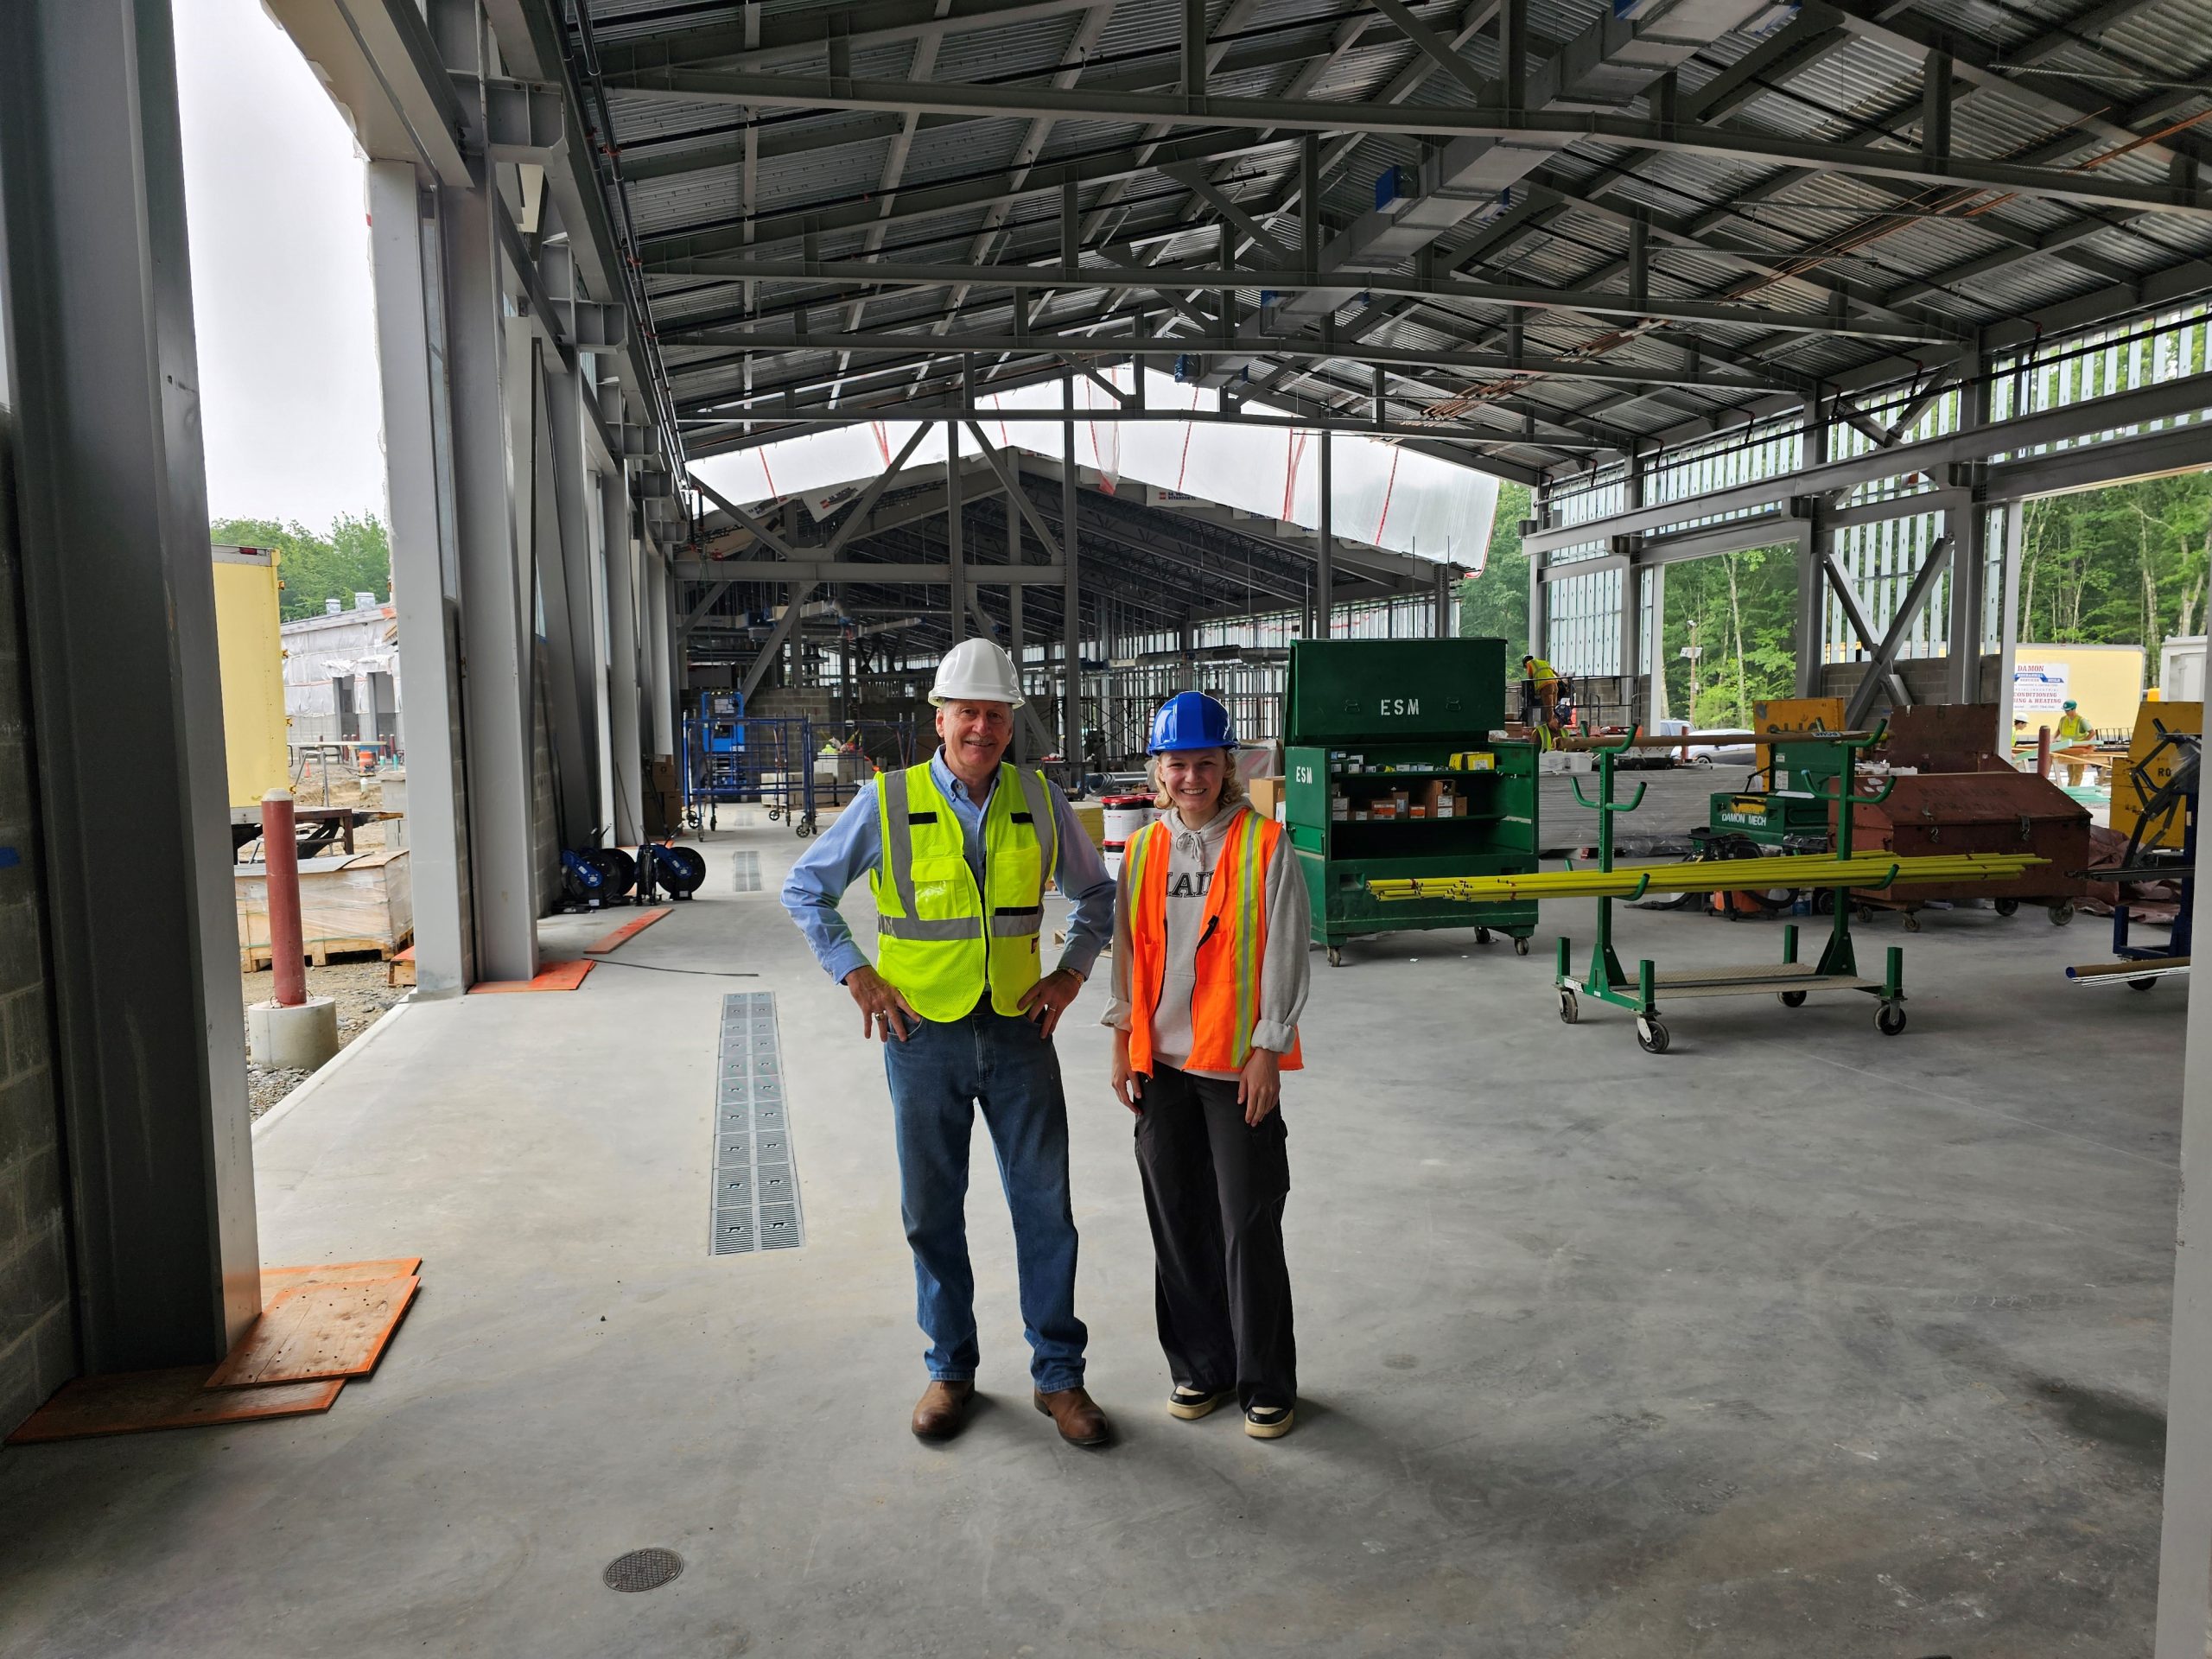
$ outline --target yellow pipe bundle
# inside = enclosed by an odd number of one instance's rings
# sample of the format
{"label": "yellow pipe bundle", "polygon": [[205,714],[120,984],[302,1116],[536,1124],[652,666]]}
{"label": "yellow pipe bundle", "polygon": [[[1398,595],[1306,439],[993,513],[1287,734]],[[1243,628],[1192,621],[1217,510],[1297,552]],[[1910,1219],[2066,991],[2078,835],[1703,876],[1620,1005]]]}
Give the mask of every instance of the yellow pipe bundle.
{"label": "yellow pipe bundle", "polygon": [[1672,894],[1777,888],[1829,887],[1878,890],[1900,881],[1955,884],[2013,880],[2047,860],[2025,855],[1966,854],[1913,856],[1873,854],[1843,859],[1829,855],[1796,855],[1758,859],[1623,866],[1608,872],[1592,868],[1491,875],[1370,880],[1367,889],[1381,900],[1436,898],[1472,902],[1568,897],[1639,898],[1654,893]]}

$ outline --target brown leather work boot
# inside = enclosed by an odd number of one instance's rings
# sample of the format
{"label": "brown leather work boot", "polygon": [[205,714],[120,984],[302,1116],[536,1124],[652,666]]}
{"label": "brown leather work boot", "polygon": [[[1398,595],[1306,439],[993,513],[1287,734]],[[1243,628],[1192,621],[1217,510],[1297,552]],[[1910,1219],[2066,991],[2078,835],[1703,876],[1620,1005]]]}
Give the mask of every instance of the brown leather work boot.
{"label": "brown leather work boot", "polygon": [[957,1434],[963,1427],[975,1394],[972,1382],[932,1381],[928,1384],[915,1409],[912,1422],[912,1432],[918,1438],[935,1440],[949,1440]]}
{"label": "brown leather work boot", "polygon": [[1052,1418],[1063,1439],[1072,1445],[1096,1449],[1110,1444],[1113,1437],[1109,1421],[1082,1386],[1048,1393],[1033,1391],[1033,1402],[1039,1411]]}

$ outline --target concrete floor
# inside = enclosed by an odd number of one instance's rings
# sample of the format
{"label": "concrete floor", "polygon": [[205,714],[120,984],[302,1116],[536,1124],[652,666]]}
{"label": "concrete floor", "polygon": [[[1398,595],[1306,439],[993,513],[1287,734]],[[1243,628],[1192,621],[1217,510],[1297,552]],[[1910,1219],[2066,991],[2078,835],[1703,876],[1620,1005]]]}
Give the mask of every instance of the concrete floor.
{"label": "concrete floor", "polygon": [[[1618,1013],[1557,1021],[1542,943],[1560,926],[1587,940],[1589,904],[1556,906],[1532,959],[1456,932],[1360,943],[1319,979],[1287,1105],[1296,1183],[1288,1218],[1306,1396],[1289,1440],[1251,1442],[1231,1416],[1173,1422],[1151,1326],[1150,1256],[1123,1112],[1108,1096],[1096,990],[1065,1033],[1093,1389],[1125,1432],[1108,1453],[1070,1450],[1028,1407],[1004,1207],[983,1160],[971,1203],[990,1402],[962,1441],[924,1447],[904,1427],[922,1380],[881,1073],[843,994],[816,972],[772,894],[798,842],[761,822],[720,835],[702,897],[622,950],[624,963],[758,974],[736,981],[603,967],[575,994],[413,1005],[257,1140],[264,1258],[273,1264],[421,1253],[425,1288],[380,1369],[322,1418],[0,1452],[0,1651],[13,1656],[1948,1656],[2140,1655],[2152,1611],[2183,993],[2073,990],[2059,968],[2102,954],[2103,926],[1958,912],[1906,941],[1911,1030],[1883,1039],[1862,996],[1786,1012],[1769,998],[1681,1005],[1669,1055],[1645,1057]],[[706,1177],[719,998],[752,988],[777,993],[809,1239],[798,1252],[709,1258]],[[1631,913],[1622,936],[1674,966],[1772,956],[1774,927]],[[601,1586],[610,1558],[654,1543],[683,1554],[682,1578],[642,1596]],[[734,894],[726,855],[760,850],[766,892]],[[547,923],[556,952],[603,924]]]}

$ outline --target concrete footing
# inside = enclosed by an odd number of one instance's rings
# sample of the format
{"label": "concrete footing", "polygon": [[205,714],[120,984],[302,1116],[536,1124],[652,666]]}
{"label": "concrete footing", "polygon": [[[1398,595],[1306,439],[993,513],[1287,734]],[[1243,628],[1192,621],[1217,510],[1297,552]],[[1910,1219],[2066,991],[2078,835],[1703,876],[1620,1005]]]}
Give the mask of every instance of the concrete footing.
{"label": "concrete footing", "polygon": [[273,1070],[316,1070],[339,1051],[339,1025],[334,999],[313,996],[299,1007],[284,1007],[272,1001],[250,1005],[246,1009],[251,1055],[255,1064]]}

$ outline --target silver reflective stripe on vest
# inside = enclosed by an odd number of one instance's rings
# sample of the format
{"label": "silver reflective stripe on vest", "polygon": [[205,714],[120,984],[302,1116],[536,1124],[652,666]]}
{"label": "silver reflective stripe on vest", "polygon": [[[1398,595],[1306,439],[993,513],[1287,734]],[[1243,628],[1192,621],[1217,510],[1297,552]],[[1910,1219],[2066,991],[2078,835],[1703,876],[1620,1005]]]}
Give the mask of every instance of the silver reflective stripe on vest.
{"label": "silver reflective stripe on vest", "polygon": [[1058,830],[1049,789],[1040,773],[1026,768],[1015,768],[1031,818],[1031,827],[1038,841],[1040,857],[1040,891],[1056,877],[1054,849]]}
{"label": "silver reflective stripe on vest", "polygon": [[[886,817],[884,855],[887,860],[895,891],[906,918],[913,918],[918,908],[913,877],[908,779],[904,770],[886,773],[882,779],[884,806]],[[901,934],[890,922],[898,918],[883,918],[879,921],[879,932],[899,937],[927,937]]]}
{"label": "silver reflective stripe on vest", "polygon": [[982,937],[982,918],[969,917],[938,920],[918,918],[913,872],[908,775],[903,770],[885,774],[883,779],[887,843],[884,849],[904,917],[878,916],[878,936],[929,942],[958,941]]}
{"label": "silver reflective stripe on vest", "polygon": [[[982,918],[972,917],[938,920],[878,916],[878,935],[903,939],[942,942],[975,938],[982,936]],[[1034,922],[1027,931],[1036,931]]]}
{"label": "silver reflective stripe on vest", "polygon": [[[1019,780],[1039,852],[1039,892],[1055,878],[1054,845],[1058,830],[1048,789],[1040,774],[1027,768],[1009,768]],[[1042,903],[1033,906],[998,908],[990,916],[990,932],[995,938],[1036,937],[1041,931]]]}

